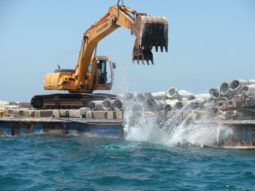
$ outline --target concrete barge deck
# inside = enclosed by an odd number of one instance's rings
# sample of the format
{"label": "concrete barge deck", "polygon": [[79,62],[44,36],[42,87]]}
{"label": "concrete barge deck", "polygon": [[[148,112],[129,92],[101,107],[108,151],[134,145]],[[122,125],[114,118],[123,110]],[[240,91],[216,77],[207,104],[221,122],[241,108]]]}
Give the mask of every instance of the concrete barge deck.
{"label": "concrete barge deck", "polygon": [[115,137],[123,137],[123,121],[115,119],[114,120],[104,119],[97,119],[75,118],[39,118],[9,117],[4,117],[0,119],[0,135],[5,135],[9,136],[31,134],[51,133],[58,134],[71,134],[76,133],[90,135],[94,136]]}
{"label": "concrete barge deck", "polygon": [[[92,116],[96,116],[101,118],[86,118],[56,117],[26,117],[22,116],[16,117],[12,116],[4,117],[0,117],[0,136],[12,136],[32,134],[59,134],[63,135],[68,134],[84,134],[90,136],[111,137],[115,137],[120,138],[124,136],[124,123],[123,118],[107,119],[102,118],[106,115],[97,115],[100,113],[98,112],[92,112]],[[199,120],[191,122],[194,123],[192,124],[209,127],[213,129],[219,129],[219,127],[225,127],[232,132],[227,136],[224,133],[224,131],[219,130],[219,133],[213,134],[215,142],[209,145],[202,145],[208,147],[213,147],[231,149],[251,149],[255,150],[255,120],[219,120],[205,121]],[[186,128],[189,128],[188,124]],[[107,115],[108,117],[111,115]]]}
{"label": "concrete barge deck", "polygon": [[[240,149],[251,150],[255,150],[255,120],[215,120],[211,121],[200,121],[194,124],[198,125],[207,126],[211,126],[211,128],[218,128],[218,132],[214,138],[215,141],[210,147],[224,148],[229,149]],[[220,129],[221,127],[226,129],[224,130]],[[228,130],[227,134],[226,130]]]}

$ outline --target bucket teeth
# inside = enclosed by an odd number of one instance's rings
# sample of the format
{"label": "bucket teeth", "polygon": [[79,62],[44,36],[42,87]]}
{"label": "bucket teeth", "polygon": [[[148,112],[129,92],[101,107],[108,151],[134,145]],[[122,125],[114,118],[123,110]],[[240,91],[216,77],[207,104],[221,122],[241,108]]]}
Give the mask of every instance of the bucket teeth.
{"label": "bucket teeth", "polygon": [[145,64],[144,60],[145,61],[146,61],[149,66],[150,61],[153,65],[154,64],[153,61],[153,55],[150,49],[138,48],[134,48],[133,53],[133,59],[132,57],[133,62],[137,62],[139,64],[141,60],[142,64]]}
{"label": "bucket teeth", "polygon": [[168,52],[168,46],[166,45],[167,46],[163,46],[165,47],[165,51]]}
{"label": "bucket teeth", "polygon": [[160,46],[160,49],[162,53],[163,51],[163,46]]}
{"label": "bucket teeth", "polygon": [[155,49],[157,53],[158,51],[158,46],[155,46]]}
{"label": "bucket teeth", "polygon": [[[139,51],[135,50],[134,49],[133,56],[133,60],[147,60],[147,64],[150,60],[153,64],[153,56],[151,50],[152,50],[154,46],[157,53],[158,52],[159,48],[161,52],[168,51],[168,22],[166,18],[164,17],[155,16],[139,15],[136,20],[134,30],[138,39],[140,47],[141,47]],[[144,56],[142,58],[139,56],[136,56],[140,54]]]}

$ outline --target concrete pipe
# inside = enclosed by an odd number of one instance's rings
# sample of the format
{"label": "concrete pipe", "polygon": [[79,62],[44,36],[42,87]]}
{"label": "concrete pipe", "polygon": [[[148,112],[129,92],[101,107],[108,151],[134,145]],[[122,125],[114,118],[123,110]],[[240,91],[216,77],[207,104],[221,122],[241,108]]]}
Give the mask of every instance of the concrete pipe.
{"label": "concrete pipe", "polygon": [[216,102],[216,107],[220,109],[225,109],[227,106],[227,101],[223,100],[219,101]]}
{"label": "concrete pipe", "polygon": [[102,105],[103,110],[107,110],[107,111],[112,109],[113,108],[111,99],[107,98],[103,100]]}
{"label": "concrete pipe", "polygon": [[86,113],[89,111],[90,111],[92,110],[88,107],[83,107],[79,109],[80,114],[82,117],[86,117]]}
{"label": "concrete pipe", "polygon": [[227,96],[228,93],[230,88],[229,87],[229,83],[225,82],[223,82],[220,87],[220,90],[219,91],[221,96]]}
{"label": "concrete pipe", "polygon": [[[97,101],[91,101],[91,103],[90,101],[88,105],[91,110],[95,110],[96,108],[96,102],[99,102]],[[101,101],[100,100],[100,102],[101,102]]]}
{"label": "concrete pipe", "polygon": [[112,104],[115,111],[116,110],[122,110],[123,109],[123,105],[121,100],[119,99],[115,99],[117,100],[114,100]]}
{"label": "concrete pipe", "polygon": [[226,104],[228,108],[235,108],[236,106],[236,102],[233,100],[230,100],[226,101]]}
{"label": "concrete pipe", "polygon": [[174,107],[176,108],[174,109],[180,109],[184,106],[183,102],[179,101],[177,102],[176,103]]}
{"label": "concrete pipe", "polygon": [[174,99],[180,98],[179,97],[178,90],[174,87],[170,88],[167,92],[167,98]]}
{"label": "concrete pipe", "polygon": [[181,109],[183,106],[183,102],[182,102],[177,99],[173,100],[166,100],[165,104],[167,104],[171,106],[171,108],[177,109]]}
{"label": "concrete pipe", "polygon": [[151,93],[151,94],[155,100],[165,100],[167,97],[167,92],[155,92]]}
{"label": "concrete pipe", "polygon": [[172,106],[169,104],[164,104],[163,106],[163,110],[166,112],[171,111],[172,110]]}
{"label": "concrete pipe", "polygon": [[232,81],[231,81],[230,85],[230,89],[234,91],[236,91],[240,89],[241,89],[242,86],[246,85],[250,85],[255,84],[255,80],[234,80]]}
{"label": "concrete pipe", "polygon": [[102,105],[103,101],[91,101],[89,104],[89,108],[92,110],[103,110],[103,109]]}
{"label": "concrete pipe", "polygon": [[172,99],[177,99],[182,100],[183,98],[186,99],[191,100],[195,99],[195,98],[194,94],[185,90],[179,90],[179,92],[176,88],[172,87],[174,88],[170,88],[167,93],[167,98]]}
{"label": "concrete pipe", "polygon": [[108,98],[106,98],[106,99],[98,101],[91,101],[89,104],[89,108],[90,106],[91,110],[103,110],[107,111],[112,109],[112,104],[110,99]]}
{"label": "concrete pipe", "polygon": [[162,110],[166,112],[171,111],[172,110],[172,106],[164,101],[156,101],[158,108],[158,110]]}
{"label": "concrete pipe", "polygon": [[218,90],[219,89],[211,88],[209,91],[210,96],[214,99],[218,99],[220,96],[220,94]]}
{"label": "concrete pipe", "polygon": [[253,85],[247,85],[243,86],[241,90],[242,92],[243,93],[247,95],[254,95],[255,93],[255,84]]}

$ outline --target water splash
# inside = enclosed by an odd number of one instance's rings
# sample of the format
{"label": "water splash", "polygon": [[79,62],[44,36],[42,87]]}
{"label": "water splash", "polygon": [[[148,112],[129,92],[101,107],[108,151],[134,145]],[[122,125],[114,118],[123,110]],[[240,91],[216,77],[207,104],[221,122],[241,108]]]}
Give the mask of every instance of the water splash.
{"label": "water splash", "polygon": [[125,110],[124,115],[125,124],[124,128],[126,136],[126,140],[149,142],[157,144],[162,144],[170,146],[179,145],[189,145],[210,146],[214,146],[220,143],[220,141],[229,137],[234,133],[230,127],[226,127],[219,125],[216,126],[209,123],[205,125],[197,124],[190,123],[190,119],[193,114],[191,107],[195,100],[187,102],[181,109],[176,110],[166,113],[167,112],[158,111],[154,113],[147,110],[148,106],[147,106],[145,101],[143,101],[132,98],[133,99],[126,100],[124,106]]}

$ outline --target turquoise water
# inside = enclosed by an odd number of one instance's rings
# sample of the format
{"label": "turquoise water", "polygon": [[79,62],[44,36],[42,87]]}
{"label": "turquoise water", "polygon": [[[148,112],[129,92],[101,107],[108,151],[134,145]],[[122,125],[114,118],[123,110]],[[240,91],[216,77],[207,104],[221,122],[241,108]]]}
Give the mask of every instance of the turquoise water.
{"label": "turquoise water", "polygon": [[30,135],[32,136],[4,137],[0,137],[0,190],[3,191],[29,190],[33,191],[42,190],[48,191],[55,190],[126,190],[235,190],[255,190],[255,151],[226,150],[222,149],[204,148],[188,145],[176,146],[169,146],[142,142],[128,141],[121,139],[113,139],[91,138],[80,136],[40,135]]}

